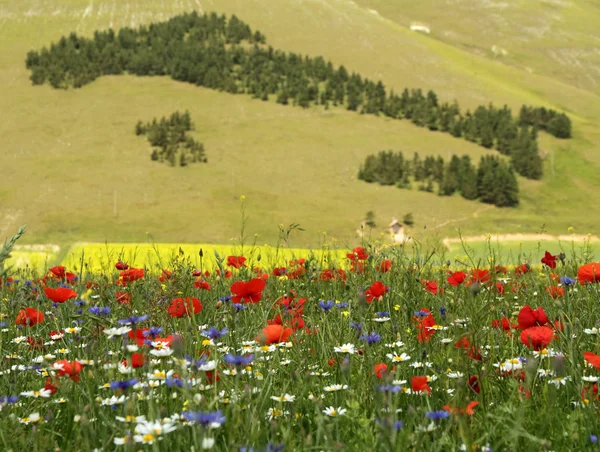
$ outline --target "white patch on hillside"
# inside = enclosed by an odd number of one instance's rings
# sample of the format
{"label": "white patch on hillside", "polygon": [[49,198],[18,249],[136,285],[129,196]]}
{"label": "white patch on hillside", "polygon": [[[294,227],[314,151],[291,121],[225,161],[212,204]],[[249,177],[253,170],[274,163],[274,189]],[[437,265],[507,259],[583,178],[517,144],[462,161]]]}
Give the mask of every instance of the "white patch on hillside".
{"label": "white patch on hillside", "polygon": [[429,34],[430,32],[430,28],[427,26],[420,24],[416,23],[412,23],[414,24],[411,24],[410,29],[413,31],[418,31],[423,32]]}
{"label": "white patch on hillside", "polygon": [[373,9],[369,9],[368,11],[372,14],[378,16],[379,16],[379,15],[378,11]]}

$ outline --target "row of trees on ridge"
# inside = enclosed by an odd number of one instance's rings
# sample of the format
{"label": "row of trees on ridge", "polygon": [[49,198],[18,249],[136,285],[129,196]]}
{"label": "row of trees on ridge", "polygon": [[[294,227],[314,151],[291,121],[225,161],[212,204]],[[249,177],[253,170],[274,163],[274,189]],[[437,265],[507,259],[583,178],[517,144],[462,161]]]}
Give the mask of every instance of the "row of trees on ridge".
{"label": "row of trees on ridge", "polygon": [[440,156],[436,157],[428,156],[422,160],[418,153],[414,153],[413,158],[405,158],[402,152],[382,151],[377,154],[367,156],[364,163],[360,168],[358,178],[370,183],[374,183],[408,189],[415,187],[422,191],[435,192],[440,196],[450,196],[457,192],[465,199],[476,200],[502,207],[513,207],[519,204],[519,189],[516,176],[512,167],[499,157],[487,155],[482,157],[478,167],[474,166],[468,155],[459,156],[453,155],[448,163]]}

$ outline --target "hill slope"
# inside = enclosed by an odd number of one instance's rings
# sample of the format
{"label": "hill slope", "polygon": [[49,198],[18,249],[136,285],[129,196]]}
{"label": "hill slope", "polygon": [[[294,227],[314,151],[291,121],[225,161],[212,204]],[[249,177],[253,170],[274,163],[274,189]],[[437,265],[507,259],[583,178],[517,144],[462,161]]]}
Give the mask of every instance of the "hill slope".
{"label": "hill slope", "polygon": [[[600,117],[600,97],[584,83],[569,84],[551,73],[529,72],[462,49],[454,42],[414,33],[398,19],[369,11],[369,5],[339,0],[308,1],[276,0],[203,0],[172,3],[132,1],[48,2],[25,1],[17,2],[0,1],[0,45],[10,50],[0,55],[0,110],[8,113],[0,125],[3,147],[0,162],[4,177],[0,181],[0,235],[5,235],[19,223],[29,223],[29,242],[116,241],[140,241],[149,233],[158,241],[225,242],[240,231],[239,195],[247,196],[250,231],[259,233],[263,242],[275,241],[280,223],[300,222],[307,230],[297,245],[316,244],[323,230],[349,242],[366,211],[374,210],[379,224],[412,211],[418,225],[445,236],[458,226],[467,232],[535,232],[545,223],[549,232],[562,233],[571,225],[581,232],[593,231],[600,208],[588,195],[600,186],[596,176],[600,162],[600,133],[594,125]],[[99,29],[148,23],[194,9],[234,14],[265,34],[273,47],[327,58],[373,79],[380,79],[397,91],[407,87],[433,88],[443,100],[457,99],[465,109],[492,102],[518,109],[522,103],[565,109],[574,120],[574,140],[562,141],[542,134],[539,145],[548,156],[543,182],[521,180],[521,207],[505,211],[456,197],[442,198],[430,194],[364,184],[356,179],[357,168],[366,155],[386,148],[444,155],[467,153],[476,158],[489,151],[464,141],[421,129],[407,122],[359,115],[341,110],[299,109],[203,89],[164,78],[104,77],[81,89],[65,91],[31,86],[23,61],[28,50],[42,47],[73,31],[89,36]],[[133,134],[134,123],[177,110],[189,109],[197,126],[195,136],[206,144],[209,165],[172,169],[149,161],[147,142]],[[587,15],[598,18],[598,10],[585,3],[578,7]]]}

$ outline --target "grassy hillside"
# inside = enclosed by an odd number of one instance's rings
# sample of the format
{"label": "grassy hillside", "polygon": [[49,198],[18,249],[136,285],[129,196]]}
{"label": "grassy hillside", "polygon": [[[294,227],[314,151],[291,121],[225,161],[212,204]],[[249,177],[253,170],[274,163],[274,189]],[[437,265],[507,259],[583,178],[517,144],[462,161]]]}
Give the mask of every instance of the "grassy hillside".
{"label": "grassy hillside", "polygon": [[[2,149],[0,156],[0,236],[8,235],[18,224],[28,223],[27,242],[67,244],[76,241],[141,241],[149,234],[157,241],[223,243],[240,234],[240,195],[246,195],[249,215],[248,230],[259,234],[261,242],[275,243],[280,223],[299,222],[307,231],[295,237],[293,245],[318,246],[322,230],[350,244],[366,211],[373,210],[380,225],[386,225],[391,217],[413,212],[419,234],[449,236],[457,226],[465,232],[536,232],[545,224],[549,233],[564,233],[569,225],[579,232],[594,232],[600,208],[591,195],[600,187],[600,133],[595,125],[600,117],[600,99],[587,85],[552,76],[555,69],[528,71],[464,49],[461,43],[411,32],[406,23],[389,13],[374,14],[369,6],[347,1],[240,0],[124,1],[0,1],[0,46],[8,51],[0,53],[0,98]],[[418,128],[410,123],[360,115],[341,110],[299,109],[203,89],[164,78],[103,77],[79,90],[57,91],[48,86],[32,87],[24,63],[26,51],[49,44],[72,31],[91,36],[94,30],[153,22],[193,9],[234,14],[267,35],[267,41],[276,48],[325,57],[398,90],[407,87],[433,88],[443,100],[457,99],[464,108],[492,102],[518,108],[524,103],[565,109],[574,121],[574,140],[562,141],[543,134],[539,146],[548,155],[543,182],[520,180],[522,205],[517,209],[504,210],[455,197],[441,198],[431,194],[365,184],[356,179],[357,168],[367,154],[389,148],[403,151],[447,155],[466,153],[477,159],[487,151],[464,141]],[[134,123],[179,110],[189,109],[196,124],[195,137],[206,144],[209,163],[180,169],[157,164],[149,160],[147,142],[133,133]],[[582,3],[577,9],[587,21],[600,16],[593,4]],[[513,20],[530,18],[532,7],[526,7]],[[473,8],[468,18],[477,18],[480,10]],[[387,2],[399,9],[404,2]]]}

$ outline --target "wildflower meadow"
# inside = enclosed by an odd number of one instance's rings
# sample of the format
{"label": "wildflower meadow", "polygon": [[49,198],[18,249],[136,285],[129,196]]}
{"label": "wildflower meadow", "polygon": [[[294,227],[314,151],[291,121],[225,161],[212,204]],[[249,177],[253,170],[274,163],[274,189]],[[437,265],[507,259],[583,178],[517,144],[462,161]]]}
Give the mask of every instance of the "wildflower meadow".
{"label": "wildflower meadow", "polygon": [[535,262],[507,267],[501,262],[475,263],[442,261],[433,254],[421,254],[419,248],[380,247],[367,243],[346,252],[343,263],[328,266],[313,257],[292,259],[281,267],[264,266],[252,251],[218,258],[214,270],[199,269],[183,252],[161,267],[134,267],[120,260],[104,271],[86,272],[57,265],[39,274],[5,271],[0,288],[2,303],[0,386],[0,447],[4,450],[197,450],[270,451],[327,450],[597,450],[600,362],[598,315],[600,264],[548,250]]}

